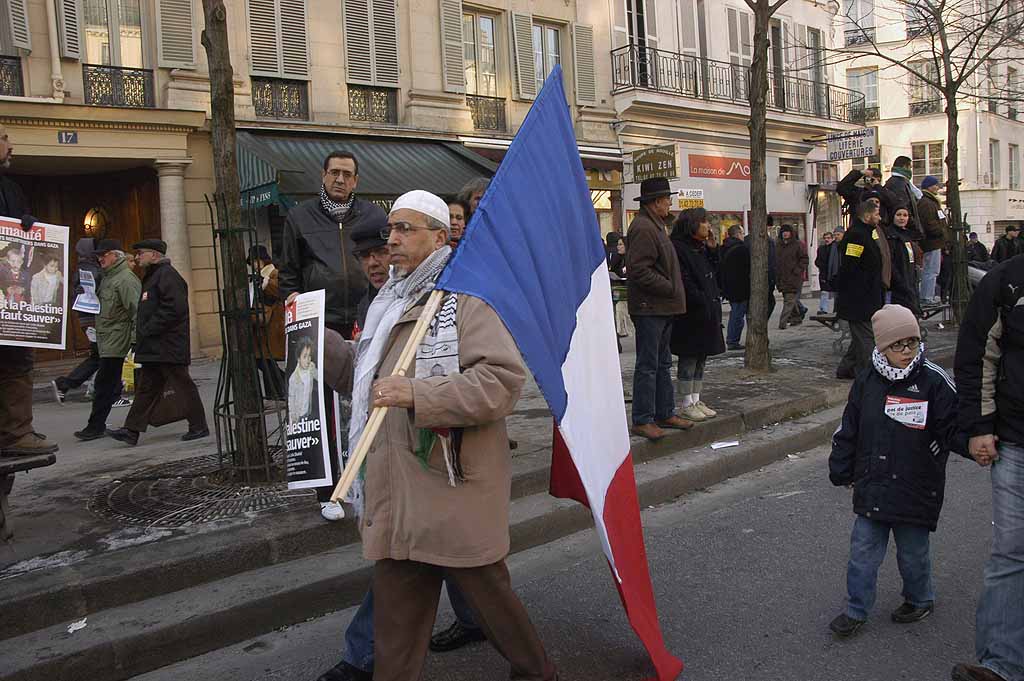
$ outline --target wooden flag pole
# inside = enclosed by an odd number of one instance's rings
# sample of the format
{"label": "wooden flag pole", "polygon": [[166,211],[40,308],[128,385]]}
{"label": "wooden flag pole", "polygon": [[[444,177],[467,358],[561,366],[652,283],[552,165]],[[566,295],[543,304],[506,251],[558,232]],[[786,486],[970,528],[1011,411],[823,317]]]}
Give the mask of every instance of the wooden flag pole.
{"label": "wooden flag pole", "polygon": [[[338,502],[347,495],[365,459],[389,408],[389,407],[374,407],[354,451],[349,457],[347,464],[331,497],[332,501]],[[392,376],[405,376],[415,357],[417,351],[440,305],[445,292],[436,288],[430,295],[418,320],[395,366]]]}

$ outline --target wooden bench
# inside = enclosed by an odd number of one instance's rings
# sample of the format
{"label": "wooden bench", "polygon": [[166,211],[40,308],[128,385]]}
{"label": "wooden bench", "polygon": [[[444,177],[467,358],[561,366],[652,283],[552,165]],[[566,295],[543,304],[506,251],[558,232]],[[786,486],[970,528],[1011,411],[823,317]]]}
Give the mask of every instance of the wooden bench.
{"label": "wooden bench", "polygon": [[0,541],[10,541],[13,536],[13,526],[9,510],[8,497],[13,487],[15,473],[53,465],[56,461],[56,456],[53,452],[49,454],[24,456],[0,457]]}

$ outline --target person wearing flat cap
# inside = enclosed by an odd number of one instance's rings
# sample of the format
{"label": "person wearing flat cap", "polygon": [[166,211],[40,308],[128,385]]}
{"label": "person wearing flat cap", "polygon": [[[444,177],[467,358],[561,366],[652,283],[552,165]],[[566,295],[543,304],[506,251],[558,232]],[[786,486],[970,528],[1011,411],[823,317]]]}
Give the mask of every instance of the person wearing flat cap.
{"label": "person wearing flat cap", "polygon": [[189,429],[181,438],[185,442],[209,436],[205,411],[197,387],[189,375],[190,347],[188,285],[166,257],[167,244],[160,239],[147,239],[134,244],[138,264],[144,271],[136,324],[135,360],[141,365],[134,401],[122,428],[108,432],[111,437],[132,446],[137,444],[140,433],[146,431],[153,410],[162,397],[166,387],[173,387],[177,399],[184,403]]}
{"label": "person wearing flat cap", "polygon": [[672,198],[675,194],[666,178],[653,178],[642,181],[639,198],[640,210],[628,228],[627,236],[628,308],[635,327],[636,357],[633,385],[632,432],[654,442],[667,436],[663,428],[690,429],[695,423],[676,414],[674,384],[671,377],[672,360],[671,339],[674,318],[686,312],[686,301],[679,261],[667,231]]}
{"label": "person wearing flat cap", "polygon": [[135,323],[140,294],[140,283],[128,264],[120,242],[114,239],[103,239],[96,243],[95,252],[103,272],[97,291],[100,307],[95,326],[99,358],[99,365],[94,381],[94,395],[87,427],[73,434],[80,440],[87,441],[104,437],[107,433],[106,420],[114,403],[121,396],[123,363],[135,341]]}
{"label": "person wearing flat cap", "polygon": [[485,635],[511,664],[516,679],[550,681],[557,676],[529,616],[512,589],[505,559],[509,550],[510,454],[505,420],[515,406],[526,376],[517,346],[494,310],[481,299],[465,294],[447,294],[417,352],[408,378],[391,375],[450,253],[449,210],[443,199],[418,189],[400,196],[393,205],[382,238],[386,236],[391,256],[391,275],[370,305],[358,344],[341,344],[324,376],[337,391],[352,392],[352,413],[349,428],[349,451],[354,451],[373,407],[390,407],[354,487],[365,559],[374,561],[374,681],[417,681],[421,676],[444,578],[452,579],[465,595]]}

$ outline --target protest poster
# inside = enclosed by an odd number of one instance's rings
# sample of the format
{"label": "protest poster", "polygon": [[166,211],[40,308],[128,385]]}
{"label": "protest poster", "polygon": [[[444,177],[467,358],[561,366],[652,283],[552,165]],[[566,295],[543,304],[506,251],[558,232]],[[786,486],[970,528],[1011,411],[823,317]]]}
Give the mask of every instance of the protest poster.
{"label": "protest poster", "polygon": [[70,229],[68,227],[36,222],[30,231],[23,231],[19,219],[0,216],[0,345],[64,350],[67,321],[66,287],[68,266],[68,246]]}
{"label": "protest poster", "polygon": [[99,300],[97,295],[95,278],[92,272],[85,270],[79,270],[79,281],[84,293],[77,295],[71,309],[78,312],[90,314],[99,314],[100,308]]}
{"label": "protest poster", "polygon": [[320,290],[299,295],[292,303],[285,306],[286,364],[285,372],[288,389],[286,439],[286,473],[289,490],[332,485],[328,431],[323,389],[323,351],[325,292]]}

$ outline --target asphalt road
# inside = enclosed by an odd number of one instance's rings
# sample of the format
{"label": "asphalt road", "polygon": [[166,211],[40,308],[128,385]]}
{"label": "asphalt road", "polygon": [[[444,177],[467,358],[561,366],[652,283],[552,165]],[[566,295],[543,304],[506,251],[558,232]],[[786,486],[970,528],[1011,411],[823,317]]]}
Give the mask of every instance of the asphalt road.
{"label": "asphalt road", "polygon": [[[948,679],[952,664],[972,659],[975,605],[991,535],[989,477],[986,471],[956,455],[950,458],[946,507],[932,543],[937,600],[935,614],[915,625],[895,625],[888,614],[902,602],[893,546],[881,571],[876,612],[854,640],[834,641],[826,626],[843,608],[848,539],[853,520],[850,491],[828,485],[825,447],[644,512],[649,559],[667,645],[687,663],[682,678],[688,681],[876,681]],[[652,673],[639,643],[630,630],[592,532],[584,532],[512,557],[510,561],[514,582],[565,681],[640,680]],[[204,680],[233,681],[312,681],[339,658],[343,629],[355,611],[351,608],[141,676],[134,681]],[[424,678],[433,681],[488,681],[508,678],[505,662],[487,645],[475,645],[457,652],[430,656]],[[438,626],[447,626],[451,617],[446,604],[439,615]]]}

